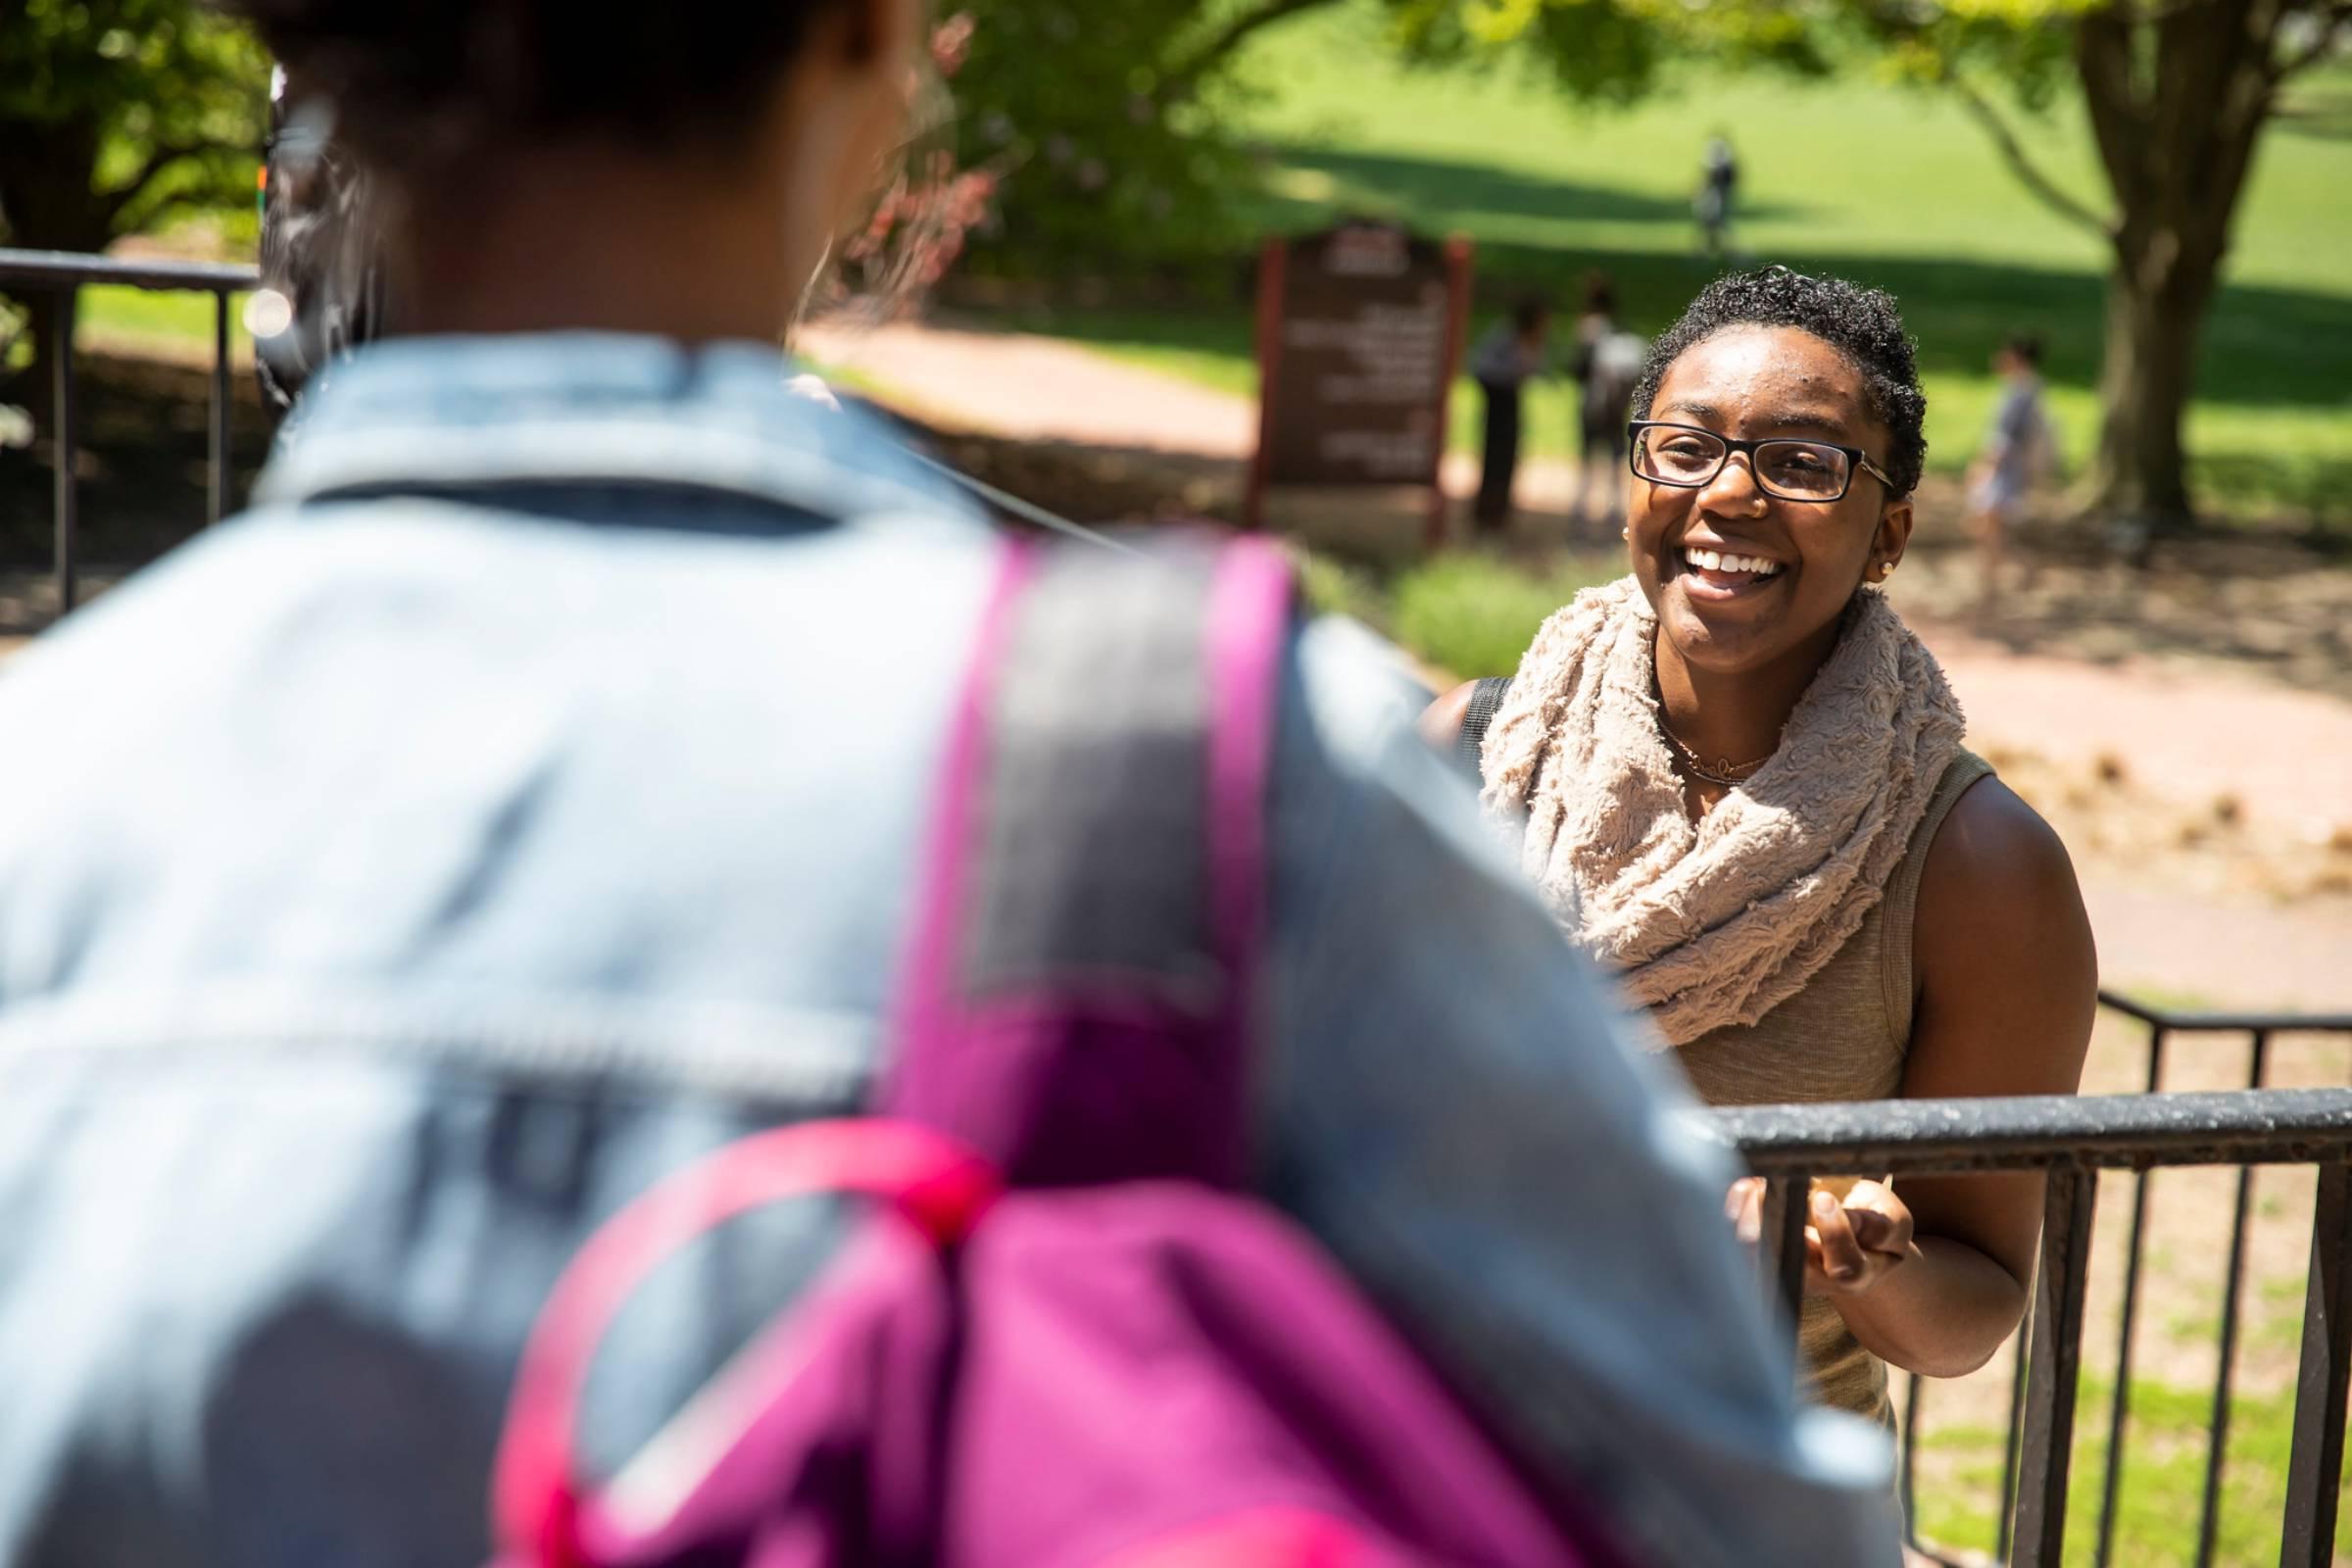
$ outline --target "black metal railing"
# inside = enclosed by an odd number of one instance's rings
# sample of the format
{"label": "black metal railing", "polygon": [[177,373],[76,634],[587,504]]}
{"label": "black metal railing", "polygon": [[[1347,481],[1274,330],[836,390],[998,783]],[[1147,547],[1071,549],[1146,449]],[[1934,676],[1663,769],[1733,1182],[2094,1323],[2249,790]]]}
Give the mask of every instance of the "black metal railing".
{"label": "black metal railing", "polygon": [[[1996,1526],[1996,1553],[2019,1565],[2057,1568],[2066,1521],[2097,1172],[2111,1168],[2136,1172],[2125,1266],[2117,1372],[2111,1404],[2095,1560],[2111,1560],[2125,1450],[2133,1323],[2142,1267],[2149,1180],[2158,1166],[2237,1166],[2238,1178],[2195,1563],[2214,1558],[2246,1250],[2250,1172],[2255,1165],[2311,1164],[2319,1169],[2279,1561],[2298,1565],[2330,1563],[2343,1454],[2347,1353],[2352,1348],[2352,1088],[2265,1089],[2272,1038],[2289,1032],[2352,1035],[2352,1017],[2173,1012],[2114,996],[2105,1004],[2149,1026],[2148,1094],[1758,1107],[1711,1111],[1714,1128],[1767,1182],[1759,1261],[1766,1289],[1792,1314],[1802,1289],[1804,1200],[1812,1176],[2046,1171],[2044,1227],[2031,1314],[2018,1339]],[[2166,1043],[2180,1034],[2249,1037],[2248,1090],[2161,1093]],[[1913,1518],[1922,1383],[1914,1377],[1904,1407],[1901,1486],[1907,1518]],[[1937,1553],[1914,1534],[1914,1548]]]}
{"label": "black metal railing", "polygon": [[119,284],[149,290],[210,292],[215,298],[215,323],[207,487],[209,522],[218,522],[228,509],[230,480],[229,443],[231,411],[229,295],[258,286],[257,270],[248,266],[164,261],[131,262],[82,254],[0,248],[0,291],[45,293],[56,297],[60,308],[52,313],[52,430],[54,472],[53,513],[54,565],[59,613],[71,612],[78,596],[78,500],[76,478],[77,420],[74,327],[78,290],[86,284]]}

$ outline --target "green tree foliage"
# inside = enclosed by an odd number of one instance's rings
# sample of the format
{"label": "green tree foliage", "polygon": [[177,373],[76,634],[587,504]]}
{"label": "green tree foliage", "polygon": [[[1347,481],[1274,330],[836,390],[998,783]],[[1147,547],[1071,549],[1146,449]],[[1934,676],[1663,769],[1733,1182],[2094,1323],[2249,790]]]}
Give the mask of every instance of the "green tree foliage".
{"label": "green tree foliage", "polygon": [[1231,191],[1248,176],[1243,152],[1219,127],[1230,85],[1226,71],[1240,43],[1262,24],[1249,19],[1306,9],[1295,0],[1275,0],[1238,18],[1200,0],[1120,0],[1115,6],[1072,0],[972,0],[969,50],[954,81],[956,145],[959,162],[997,174],[997,209],[973,240],[969,266],[983,272],[1044,274],[1101,272],[1148,262],[1183,264],[1232,254],[1244,243],[1231,219]]}
{"label": "green tree foliage", "polygon": [[[150,228],[185,210],[228,205],[250,210],[267,108],[268,63],[248,34],[188,0],[11,0],[0,6],[0,239],[23,248],[100,251],[119,236]],[[45,302],[33,300],[35,355],[47,353]]]}
{"label": "green tree foliage", "polygon": [[[2032,195],[2099,237],[2110,257],[2101,430],[2090,501],[2162,530],[2187,522],[2190,513],[2181,430],[2205,316],[2220,283],[2232,221],[2259,140],[2292,78],[2340,53],[2352,28],[2352,0],[1733,0],[1698,6],[1676,0],[1398,0],[1425,48],[1537,49],[1555,60],[1564,81],[1588,93],[1594,62],[1574,56],[1593,38],[1623,38],[1600,58],[1625,92],[1646,87],[1662,60],[1708,58],[1819,71],[1844,63],[1888,63],[1911,79],[1960,98]],[[2079,94],[2094,133],[2107,187],[2103,201],[2086,201],[2072,193],[2034,157],[2031,119],[2068,93]]]}

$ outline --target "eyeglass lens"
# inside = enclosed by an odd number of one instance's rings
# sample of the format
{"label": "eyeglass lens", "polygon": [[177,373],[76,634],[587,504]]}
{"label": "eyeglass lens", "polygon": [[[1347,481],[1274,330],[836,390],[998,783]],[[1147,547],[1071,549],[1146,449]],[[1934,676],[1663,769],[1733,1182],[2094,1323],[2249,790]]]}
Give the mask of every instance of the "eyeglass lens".
{"label": "eyeglass lens", "polygon": [[[1792,499],[1836,499],[1847,486],[1849,462],[1845,453],[1835,447],[1801,440],[1777,440],[1760,443],[1751,456],[1757,481],[1767,493]],[[1679,429],[1643,430],[1637,452],[1638,470],[1646,478],[1674,485],[1694,486],[1709,482],[1727,460],[1728,448],[1721,439],[1702,431]]]}

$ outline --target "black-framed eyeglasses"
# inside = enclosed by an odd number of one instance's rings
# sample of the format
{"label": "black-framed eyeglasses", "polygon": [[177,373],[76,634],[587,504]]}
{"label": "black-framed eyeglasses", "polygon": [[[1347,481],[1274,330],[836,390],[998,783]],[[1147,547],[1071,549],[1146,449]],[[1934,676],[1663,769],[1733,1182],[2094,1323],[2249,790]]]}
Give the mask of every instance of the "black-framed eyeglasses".
{"label": "black-framed eyeglasses", "polygon": [[1845,497],[1857,467],[1875,477],[1892,493],[1895,487],[1889,475],[1859,449],[1818,440],[1788,438],[1735,440],[1699,427],[1664,421],[1633,421],[1629,464],[1635,474],[1653,483],[1695,489],[1713,481],[1734,452],[1746,454],[1755,483],[1766,496],[1807,503],[1833,503]]}

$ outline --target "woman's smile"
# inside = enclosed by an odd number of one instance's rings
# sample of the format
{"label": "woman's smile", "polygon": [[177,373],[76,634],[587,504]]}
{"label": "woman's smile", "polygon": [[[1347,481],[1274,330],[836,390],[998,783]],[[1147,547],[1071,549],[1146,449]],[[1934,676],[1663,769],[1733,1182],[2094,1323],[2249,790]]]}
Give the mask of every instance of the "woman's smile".
{"label": "woman's smile", "polygon": [[1687,598],[1695,604],[1716,605],[1762,600],[1792,577],[1792,570],[1781,560],[1751,547],[1742,548],[1723,541],[1687,538],[1668,552],[1669,584],[1679,584]]}

